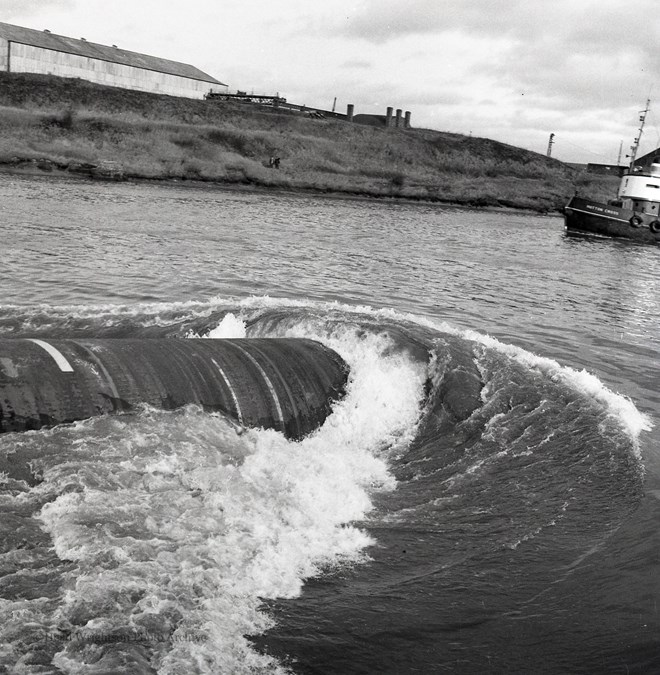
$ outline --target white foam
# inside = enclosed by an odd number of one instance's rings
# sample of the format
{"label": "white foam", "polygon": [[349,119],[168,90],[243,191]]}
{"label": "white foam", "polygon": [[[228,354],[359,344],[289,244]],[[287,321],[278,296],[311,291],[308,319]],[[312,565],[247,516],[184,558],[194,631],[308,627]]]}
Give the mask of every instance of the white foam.
{"label": "white foam", "polygon": [[[352,370],[346,395],[322,428],[300,442],[290,442],[274,431],[250,430],[240,435],[220,416],[206,415],[195,409],[174,413],[147,411],[131,422],[126,418],[92,420],[78,426],[77,443],[70,445],[68,462],[44,466],[44,483],[34,489],[58,496],[42,508],[40,517],[60,558],[76,563],[69,590],[57,614],[88,632],[104,634],[121,625],[164,632],[176,627],[176,635],[199,635],[203,640],[157,644],[153,664],[161,674],[187,671],[216,673],[278,672],[278,664],[253,650],[244,636],[264,631],[271,622],[259,609],[260,598],[293,597],[300,593],[304,580],[330,565],[363,560],[370,538],[355,524],[369,515],[373,490],[391,489],[395,483],[388,470],[387,456],[414,435],[426,376],[424,364],[414,364],[381,336],[362,334],[349,325],[326,340],[344,356]],[[53,662],[67,672],[75,670],[76,654],[64,648]],[[299,327],[294,331],[318,337],[312,328]]]}
{"label": "white foam", "polygon": [[231,312],[226,314],[216,328],[207,333],[204,337],[211,338],[242,338],[246,337],[246,326],[244,321],[238,318]]}
{"label": "white foam", "polygon": [[553,359],[538,356],[519,347],[501,342],[494,338],[471,331],[463,331],[463,336],[506,355],[528,368],[542,373],[552,380],[563,382],[574,390],[602,405],[608,412],[623,427],[635,444],[635,450],[639,457],[639,437],[642,432],[651,430],[653,426],[649,417],[638,410],[629,398],[611,391],[594,375],[584,370],[578,371],[567,366],[563,366]]}
{"label": "white foam", "polygon": [[561,381],[576,391],[596,401],[605,407],[611,416],[617,420],[634,442],[636,451],[639,455],[639,437],[642,432],[651,430],[653,425],[649,417],[638,410],[632,401],[627,397],[612,391],[594,375],[584,370],[579,371],[563,365],[552,359],[536,355],[519,347],[503,343],[495,338],[472,330],[461,329],[448,323],[387,308],[374,308],[370,306],[351,306],[336,302],[313,302],[265,297],[250,297],[240,301],[239,306],[244,308],[281,307],[312,308],[316,311],[337,312],[350,315],[364,314],[380,319],[416,324],[473,341],[506,355],[528,368],[541,372],[549,378]]}
{"label": "white foam", "polygon": [[[22,437],[21,443],[47,437],[49,446],[60,449],[37,461],[44,482],[16,499],[49,500],[39,515],[59,557],[74,564],[64,581],[65,596],[58,606],[35,600],[0,604],[3,617],[21,616],[47,627],[65,626],[74,631],[84,628],[101,635],[121,626],[182,639],[153,644],[153,664],[161,673],[192,672],[284,672],[273,659],[256,653],[243,636],[263,632],[271,622],[259,608],[261,598],[290,597],[299,594],[305,578],[319,573],[325,566],[362,560],[370,540],[357,523],[369,515],[372,491],[394,488],[386,459],[413,436],[426,374],[423,367],[397,352],[383,336],[364,333],[349,324],[351,316],[417,324],[477,342],[565,384],[605,406],[634,439],[651,425],[629,400],[608,390],[597,378],[485,336],[421,317],[363,306],[257,297],[238,301],[216,298],[209,301],[131,307],[75,308],[80,315],[104,317],[111,321],[125,314],[158,324],[163,312],[178,311],[186,320],[206,316],[223,308],[232,310],[208,337],[243,337],[247,318],[266,308],[300,308],[307,311],[280,329],[281,334],[318,339],[337,351],[352,368],[347,395],[321,429],[299,443],[288,442],[276,432],[251,430],[240,435],[222,416],[207,415],[193,408],[174,413],[147,411],[134,418],[103,418]],[[64,648],[53,662],[65,672],[81,671],[75,652]],[[186,641],[186,636],[202,636],[202,642]],[[325,317],[340,318],[331,328]]]}
{"label": "white foam", "polygon": [[206,337],[240,337],[244,336],[245,320],[256,311],[272,308],[290,308],[305,309],[317,314],[339,317],[366,315],[373,318],[415,324],[475,341],[503,353],[530,368],[538,370],[551,378],[558,378],[580,393],[597,401],[604,406],[629,434],[638,449],[639,435],[652,427],[650,418],[639,411],[629,399],[608,389],[601,381],[586,371],[578,371],[562,365],[553,360],[535,355],[521,348],[505,344],[490,336],[459,328],[449,323],[388,308],[375,308],[368,305],[355,306],[335,301],[314,301],[262,296],[239,298],[217,296],[207,300],[164,303],[147,303],[140,305],[124,305],[68,306],[54,307],[43,305],[28,309],[17,305],[1,305],[8,313],[17,312],[23,316],[42,316],[86,318],[109,325],[123,317],[130,317],[145,325],[167,325],[173,318],[163,319],[164,315],[176,314],[179,321],[206,318],[215,313],[232,308],[215,329],[208,332]]}

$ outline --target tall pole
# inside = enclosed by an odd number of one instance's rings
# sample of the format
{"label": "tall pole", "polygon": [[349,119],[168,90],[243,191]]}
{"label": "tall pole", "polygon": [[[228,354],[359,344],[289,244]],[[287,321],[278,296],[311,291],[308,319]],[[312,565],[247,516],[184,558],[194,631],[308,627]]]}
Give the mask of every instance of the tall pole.
{"label": "tall pole", "polygon": [[634,143],[631,147],[630,164],[629,169],[631,173],[634,169],[634,164],[636,156],[639,146],[642,134],[644,128],[645,120],[646,116],[649,111],[650,99],[647,99],[646,105],[644,110],[640,112],[639,122],[641,123],[639,128],[637,137],[634,139]]}
{"label": "tall pole", "polygon": [[617,166],[620,166],[621,157],[622,151],[622,147],[623,141],[621,141],[620,144],[617,160]]}
{"label": "tall pole", "polygon": [[555,133],[551,133],[549,137],[549,139],[547,151],[547,157],[551,157],[552,150],[552,146],[554,142]]}

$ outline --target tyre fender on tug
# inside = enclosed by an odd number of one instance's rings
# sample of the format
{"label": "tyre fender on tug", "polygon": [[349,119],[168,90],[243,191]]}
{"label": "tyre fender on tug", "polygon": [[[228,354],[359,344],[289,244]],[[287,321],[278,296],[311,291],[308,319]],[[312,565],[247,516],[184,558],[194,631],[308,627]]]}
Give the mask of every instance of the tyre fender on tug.
{"label": "tyre fender on tug", "polygon": [[639,216],[637,215],[632,216],[629,221],[630,226],[636,228],[640,227],[643,223],[643,219]]}
{"label": "tyre fender on tug", "polygon": [[649,228],[652,233],[660,233],[660,220],[654,220],[649,224]]}

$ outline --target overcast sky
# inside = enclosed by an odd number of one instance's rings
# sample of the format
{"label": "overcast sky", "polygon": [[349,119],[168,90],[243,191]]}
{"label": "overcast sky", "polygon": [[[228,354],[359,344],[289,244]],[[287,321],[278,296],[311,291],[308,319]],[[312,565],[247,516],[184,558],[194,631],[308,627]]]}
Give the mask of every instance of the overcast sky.
{"label": "overcast sky", "polygon": [[615,163],[623,141],[623,155],[629,152],[647,96],[652,100],[641,150],[642,154],[660,145],[660,0],[329,0],[36,0],[0,0],[0,21],[54,32],[192,64],[235,89],[285,96],[290,102],[330,109],[336,96],[338,112],[353,102],[356,112],[384,113],[387,106],[412,111],[412,125],[485,137],[546,153],[550,132],[555,134],[553,156],[565,161]]}

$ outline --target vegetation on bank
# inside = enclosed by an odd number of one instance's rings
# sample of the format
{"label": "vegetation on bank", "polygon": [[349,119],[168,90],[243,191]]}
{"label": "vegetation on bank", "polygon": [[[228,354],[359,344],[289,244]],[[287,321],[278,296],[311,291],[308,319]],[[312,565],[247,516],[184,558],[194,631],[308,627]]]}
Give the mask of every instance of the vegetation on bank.
{"label": "vegetation on bank", "polygon": [[[423,129],[410,130],[375,128],[333,119],[319,119],[248,104],[189,100],[100,86],[85,81],[36,75],[0,73],[0,163],[8,167],[22,167],[29,161],[44,170],[55,168],[72,171],[98,164],[119,166],[125,177],[163,179],[196,180],[385,197],[411,198],[479,206],[505,206],[545,211],[559,211],[576,189],[594,196],[612,197],[617,185],[606,178],[586,175],[556,160],[525,150],[486,139]],[[280,169],[268,167],[270,157],[280,157]]]}

